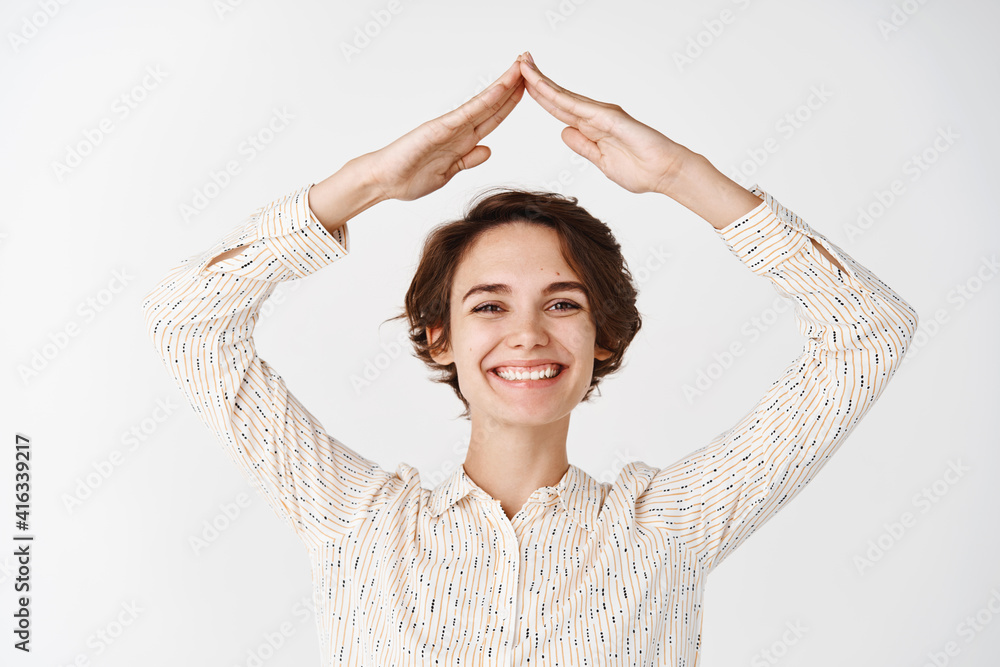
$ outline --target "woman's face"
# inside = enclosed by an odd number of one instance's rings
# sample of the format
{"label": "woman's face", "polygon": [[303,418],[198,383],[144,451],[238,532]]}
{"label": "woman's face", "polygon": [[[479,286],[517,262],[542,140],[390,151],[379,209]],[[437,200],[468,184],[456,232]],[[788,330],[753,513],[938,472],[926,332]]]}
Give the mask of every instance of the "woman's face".
{"label": "woman's face", "polygon": [[[589,390],[595,359],[608,359],[612,353],[595,345],[596,330],[587,298],[578,277],[561,256],[558,233],[549,228],[517,221],[483,232],[458,267],[451,290],[451,342],[449,349],[433,357],[439,364],[455,363],[461,391],[469,403],[472,420],[490,417],[507,425],[544,425],[566,417]],[[532,380],[501,377],[500,372],[550,369],[554,365],[560,371],[553,378]],[[433,341],[441,329],[428,329],[428,337]]]}

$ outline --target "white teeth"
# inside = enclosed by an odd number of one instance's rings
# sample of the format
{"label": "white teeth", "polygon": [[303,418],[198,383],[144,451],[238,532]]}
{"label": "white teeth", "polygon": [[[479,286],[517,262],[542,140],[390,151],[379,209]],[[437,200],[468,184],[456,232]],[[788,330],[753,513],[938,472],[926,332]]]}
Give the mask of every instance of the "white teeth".
{"label": "white teeth", "polygon": [[558,372],[558,367],[549,367],[542,371],[496,371],[497,375],[507,380],[531,380],[546,379],[555,376]]}

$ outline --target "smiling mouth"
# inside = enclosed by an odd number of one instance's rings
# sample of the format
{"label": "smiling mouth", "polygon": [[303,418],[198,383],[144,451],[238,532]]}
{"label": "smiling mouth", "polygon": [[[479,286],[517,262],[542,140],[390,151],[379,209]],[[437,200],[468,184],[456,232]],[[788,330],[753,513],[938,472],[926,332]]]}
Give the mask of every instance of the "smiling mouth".
{"label": "smiling mouth", "polygon": [[501,373],[498,369],[504,367],[492,368],[489,372],[506,382],[533,383],[542,383],[553,380],[561,375],[561,374],[566,367],[559,364],[548,364],[544,366],[542,371],[532,371],[506,370]]}

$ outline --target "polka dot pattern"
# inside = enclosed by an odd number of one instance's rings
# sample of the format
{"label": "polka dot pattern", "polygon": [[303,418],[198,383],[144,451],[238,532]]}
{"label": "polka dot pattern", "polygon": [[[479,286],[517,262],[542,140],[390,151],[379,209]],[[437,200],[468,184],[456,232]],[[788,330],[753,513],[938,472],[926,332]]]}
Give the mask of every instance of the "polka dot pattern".
{"label": "polka dot pattern", "polygon": [[[333,437],[288,390],[281,376],[256,353],[252,334],[262,305],[280,282],[304,278],[349,253],[348,226],[329,232],[310,213],[306,186],[259,209],[206,252],[181,261],[143,300],[144,323],[155,348],[190,404],[245,476],[301,539],[309,552],[324,665],[663,665],[694,667],[698,664],[706,576],[807,485],[871,407],[893,375],[917,326],[917,313],[879,279],[756,186],[750,189],[762,204],[718,232],[733,254],[792,303],[804,348],[743,419],[709,443],[662,470],[636,461],[625,466],[613,483],[600,483],[572,464],[557,485],[537,489],[513,519],[460,468],[431,491],[421,487],[419,471],[403,462],[391,473]],[[841,271],[817,251],[814,242],[826,248],[846,270]],[[213,262],[220,253],[243,247],[235,256]]]}

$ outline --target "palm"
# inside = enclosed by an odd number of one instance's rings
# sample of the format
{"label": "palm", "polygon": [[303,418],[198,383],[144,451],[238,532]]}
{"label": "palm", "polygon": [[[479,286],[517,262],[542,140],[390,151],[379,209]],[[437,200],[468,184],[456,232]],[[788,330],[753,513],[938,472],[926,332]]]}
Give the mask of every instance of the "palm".
{"label": "palm", "polygon": [[568,126],[562,130],[563,141],[572,149],[598,166],[609,179],[632,193],[663,191],[674,175],[686,149],[655,130],[632,118],[619,106],[595,101],[562,88],[519,58],[492,86],[453,111],[425,123],[381,149],[364,156],[373,180],[378,183],[387,199],[414,200],[443,187],[457,172],[478,166],[490,158],[490,149],[478,143],[499,125],[517,104],[526,88],[540,106]]}
{"label": "palm", "polygon": [[619,106],[596,101],[561,88],[539,72],[525,63],[522,69],[530,95],[553,116],[568,125],[562,132],[563,141],[572,149],[598,166],[609,179],[632,193],[661,191],[678,166],[685,148],[652,128],[632,118]]}
{"label": "palm", "polygon": [[669,170],[670,163],[665,148],[670,140],[658,132],[634,120],[632,123],[623,123],[609,131],[601,129],[589,123],[583,123],[577,128],[567,127],[563,132],[564,141],[573,148],[576,138],[571,131],[575,129],[597,147],[595,163],[609,179],[633,193],[655,191],[660,177]]}
{"label": "palm", "polygon": [[484,162],[490,155],[490,149],[478,143],[500,124],[522,97],[524,88],[517,61],[492,86],[453,111],[425,123],[383,148],[369,155],[371,172],[382,188],[387,198],[407,201],[419,198],[442,187],[459,171],[472,168]]}
{"label": "palm", "polygon": [[393,198],[405,201],[414,200],[440,188],[462,169],[468,169],[475,165],[462,161],[476,146],[480,139],[471,123],[450,129],[442,118],[427,122],[390,144],[389,149],[378,157],[377,170],[395,175],[394,193]]}

